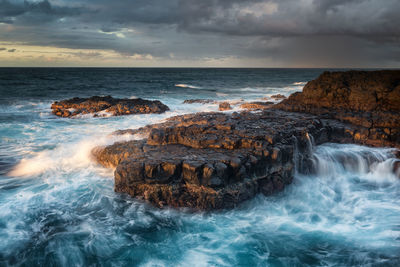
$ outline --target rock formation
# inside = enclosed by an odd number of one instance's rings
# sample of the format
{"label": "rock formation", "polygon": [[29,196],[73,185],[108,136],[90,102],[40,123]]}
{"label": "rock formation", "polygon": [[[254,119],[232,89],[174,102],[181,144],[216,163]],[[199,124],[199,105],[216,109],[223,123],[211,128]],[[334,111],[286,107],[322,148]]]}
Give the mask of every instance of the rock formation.
{"label": "rock formation", "polygon": [[[303,93],[296,93],[281,103],[258,112],[224,113],[202,113],[173,117],[163,123],[147,126],[139,129],[119,131],[115,134],[140,134],[144,139],[118,143],[105,147],[99,147],[93,150],[93,155],[100,164],[107,167],[115,167],[115,191],[127,193],[131,196],[145,200],[157,206],[189,207],[194,209],[207,210],[230,208],[260,193],[268,195],[282,190],[286,185],[291,183],[295,167],[302,172],[312,172],[311,155],[311,143],[316,145],[329,142],[367,144],[377,146],[399,146],[400,142],[398,136],[400,103],[399,98],[399,72],[357,72],[325,73],[315,80],[307,84]],[[393,171],[399,173],[399,163]]]}
{"label": "rock formation", "polygon": [[230,208],[260,192],[268,195],[281,190],[293,180],[294,163],[300,164],[303,171],[311,167],[309,147],[312,141],[318,144],[325,142],[357,142],[355,135],[359,129],[333,120],[320,120],[315,116],[298,114],[274,110],[267,110],[256,114],[248,112],[228,114],[216,113],[202,113],[175,117],[164,123],[146,127],[130,132],[149,135],[146,139],[119,143],[103,148],[96,148],[93,153],[99,163],[107,167],[115,167],[115,190],[150,202],[157,206],[187,207],[206,210]]}
{"label": "rock formation", "polygon": [[250,110],[261,110],[271,108],[274,103],[272,102],[267,102],[258,101],[254,102],[246,102],[240,105],[240,108]]}
{"label": "rock formation", "polygon": [[286,99],[286,96],[285,96],[281,94],[274,94],[276,95],[272,95],[271,98],[278,99]]}
{"label": "rock formation", "polygon": [[383,139],[386,145],[395,146],[400,143],[400,70],[388,71],[359,71],[337,72],[325,72],[316,79],[307,83],[302,92],[292,94],[289,98],[281,102],[276,107],[283,110],[315,114],[325,118],[331,118],[357,125],[365,127],[366,131],[361,134],[360,138],[364,139],[366,144],[374,145],[371,140],[380,140],[379,145]]}
{"label": "rock formation", "polygon": [[219,105],[219,111],[222,111],[231,110],[232,108],[229,102],[221,102]]}
{"label": "rock formation", "polygon": [[61,117],[72,117],[78,115],[89,114],[93,114],[96,116],[100,116],[110,114],[114,116],[136,114],[158,113],[162,113],[169,110],[168,106],[165,105],[159,101],[152,101],[139,98],[135,99],[119,99],[108,96],[102,97],[98,96],[94,96],[89,98],[80,98],[76,97],[71,99],[54,102],[51,107],[53,115],[54,114]]}

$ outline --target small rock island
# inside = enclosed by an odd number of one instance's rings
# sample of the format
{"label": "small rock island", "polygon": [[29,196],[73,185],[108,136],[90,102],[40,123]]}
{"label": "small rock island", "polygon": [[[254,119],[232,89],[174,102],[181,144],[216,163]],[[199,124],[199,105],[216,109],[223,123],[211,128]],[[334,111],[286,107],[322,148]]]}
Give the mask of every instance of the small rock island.
{"label": "small rock island", "polygon": [[354,143],[373,146],[388,146],[400,148],[400,71],[351,71],[347,72],[326,72],[306,85],[303,92],[294,94],[280,103],[269,108],[256,112],[244,111],[240,113],[201,113],[172,117],[163,123],[147,126],[139,129],[118,131],[114,134],[130,133],[144,135],[144,139],[118,143],[105,147],[97,147],[92,152],[97,161],[104,166],[115,168],[115,192],[122,192],[151,203],[156,206],[186,207],[197,210],[214,210],[230,208],[261,193],[268,195],[281,191],[292,182],[295,169],[307,173],[313,171],[311,146],[328,142],[345,143]]}
{"label": "small rock island", "polygon": [[110,115],[115,116],[136,114],[163,113],[169,110],[169,107],[157,100],[152,101],[139,98],[133,99],[120,99],[109,96],[94,96],[89,98],[82,98],[76,97],[71,99],[54,102],[51,107],[53,115],[54,114],[61,117],[73,117],[78,115],[91,114],[95,116],[101,116]]}

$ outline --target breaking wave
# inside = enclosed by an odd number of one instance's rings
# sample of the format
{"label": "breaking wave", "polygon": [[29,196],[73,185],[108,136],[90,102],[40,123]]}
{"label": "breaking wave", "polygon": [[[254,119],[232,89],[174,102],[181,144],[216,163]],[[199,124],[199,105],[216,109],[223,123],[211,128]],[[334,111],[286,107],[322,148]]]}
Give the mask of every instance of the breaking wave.
{"label": "breaking wave", "polygon": [[299,85],[297,86],[301,85],[304,85],[308,82],[294,82],[293,85]]}
{"label": "breaking wave", "polygon": [[196,89],[200,89],[202,88],[197,86],[186,84],[175,84],[175,87],[187,88]]}

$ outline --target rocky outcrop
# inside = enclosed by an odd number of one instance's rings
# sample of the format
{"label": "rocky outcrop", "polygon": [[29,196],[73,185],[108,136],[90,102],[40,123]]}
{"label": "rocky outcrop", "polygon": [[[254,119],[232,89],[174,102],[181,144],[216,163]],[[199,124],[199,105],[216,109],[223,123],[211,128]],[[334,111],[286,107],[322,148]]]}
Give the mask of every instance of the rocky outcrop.
{"label": "rocky outcrop", "polygon": [[[245,102],[244,100],[230,101],[219,102],[214,100],[208,99],[188,99],[183,101],[184,104],[219,104],[218,109],[220,111],[232,110],[232,106],[247,110],[261,110],[270,108],[276,103],[269,101],[263,101]],[[275,99],[281,99],[280,95],[275,95],[278,97]]]}
{"label": "rocky outcrop", "polygon": [[286,96],[285,96],[281,94],[276,94],[274,95],[273,95],[270,97],[278,100],[281,99],[286,99]]}
{"label": "rocky outcrop", "polygon": [[219,111],[222,111],[231,110],[232,108],[229,102],[221,102],[219,105]]}
{"label": "rocky outcrop", "polygon": [[310,165],[310,142],[318,144],[329,141],[340,142],[356,142],[355,137],[357,129],[333,120],[320,120],[315,116],[292,113],[275,110],[266,110],[260,113],[243,112],[230,114],[218,113],[203,113],[175,117],[164,123],[133,130],[129,133],[145,135],[143,140],[118,143],[93,150],[93,154],[99,163],[107,167],[115,167],[115,191],[127,193],[134,197],[146,200],[157,206],[189,207],[195,209],[207,210],[231,208],[243,201],[251,198],[260,192],[267,195],[280,191],[287,185],[291,183],[295,164],[299,164],[299,168],[306,172]]}
{"label": "rocky outcrop", "polygon": [[269,101],[264,102],[260,101],[255,101],[257,102],[246,102],[240,105],[240,108],[250,110],[261,110],[271,108],[274,103],[272,102],[267,102]]}
{"label": "rocky outcrop", "polygon": [[[287,99],[279,104],[275,107],[283,110],[309,113],[318,115],[324,118],[331,118],[363,127],[367,130],[361,134],[360,138],[364,139],[366,144],[373,145],[380,145],[383,143],[389,146],[399,146],[400,140],[400,70],[386,70],[384,71],[359,71],[337,72],[325,72],[315,80],[308,82],[305,86],[302,92],[293,94]],[[378,140],[378,144],[373,144],[374,140]]]}
{"label": "rocky outcrop", "polygon": [[119,99],[108,96],[103,97],[99,96],[94,96],[89,98],[78,98],[78,97],[66,100],[58,101],[54,102],[51,107],[53,115],[54,114],[61,117],[72,117],[77,115],[92,114],[99,116],[111,115],[115,116],[124,115],[137,114],[158,113],[162,113],[169,110],[168,106],[165,105],[159,101],[152,101],[139,98],[135,99]]}

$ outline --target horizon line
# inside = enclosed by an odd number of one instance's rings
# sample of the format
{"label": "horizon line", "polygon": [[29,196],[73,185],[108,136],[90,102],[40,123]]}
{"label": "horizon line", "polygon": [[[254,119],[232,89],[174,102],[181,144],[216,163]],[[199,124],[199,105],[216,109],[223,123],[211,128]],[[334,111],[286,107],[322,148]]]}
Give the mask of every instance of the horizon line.
{"label": "horizon line", "polygon": [[213,66],[207,67],[202,66],[200,67],[193,67],[181,66],[177,67],[173,66],[169,67],[162,66],[158,67],[132,67],[120,66],[122,67],[116,66],[0,66],[0,69],[13,68],[36,68],[51,69],[74,68],[84,68],[91,69],[89,68],[110,69],[351,69],[360,70],[369,69],[396,70],[400,70],[400,67],[217,67]]}

